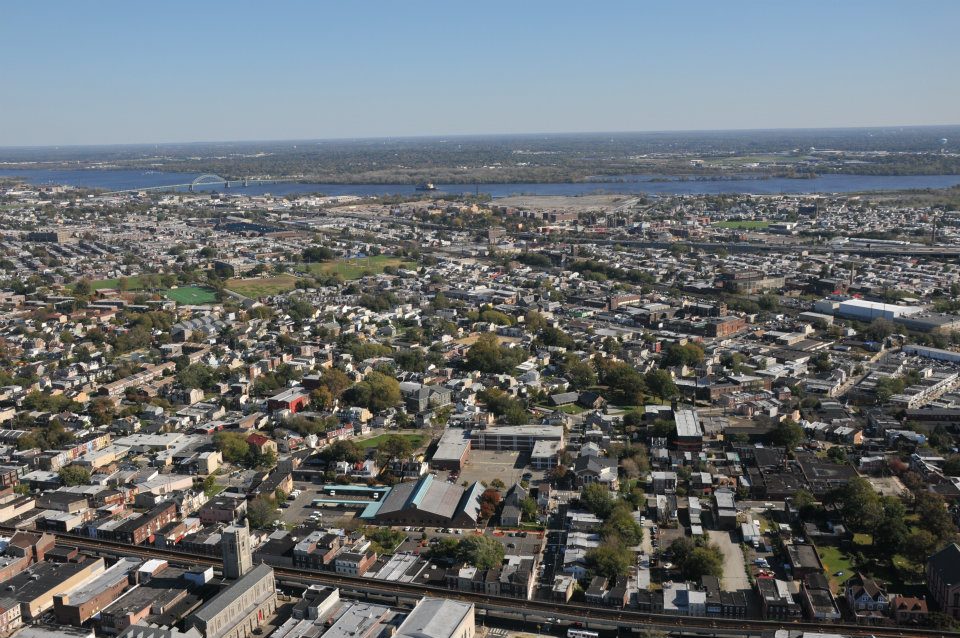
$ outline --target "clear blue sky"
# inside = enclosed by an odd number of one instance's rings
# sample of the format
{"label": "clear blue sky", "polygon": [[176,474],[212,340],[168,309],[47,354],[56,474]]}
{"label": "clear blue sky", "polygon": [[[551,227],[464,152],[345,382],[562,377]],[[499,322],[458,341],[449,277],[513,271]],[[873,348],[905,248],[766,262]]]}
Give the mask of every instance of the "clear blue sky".
{"label": "clear blue sky", "polygon": [[649,1],[535,1],[421,2],[414,0],[263,1],[9,0],[0,11],[0,146],[539,132],[624,131],[941,124],[960,124],[960,0]]}

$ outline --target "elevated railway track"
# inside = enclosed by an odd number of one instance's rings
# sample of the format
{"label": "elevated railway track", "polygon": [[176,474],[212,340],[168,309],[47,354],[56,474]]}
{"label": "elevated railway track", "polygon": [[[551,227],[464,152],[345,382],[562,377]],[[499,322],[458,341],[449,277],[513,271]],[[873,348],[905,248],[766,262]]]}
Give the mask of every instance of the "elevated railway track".
{"label": "elevated railway track", "polygon": [[[425,596],[437,596],[473,603],[482,615],[512,619],[535,624],[577,624],[588,628],[618,630],[621,634],[635,631],[656,630],[674,634],[709,636],[771,636],[777,631],[840,634],[856,638],[960,638],[960,632],[922,628],[865,626],[830,622],[786,621],[715,617],[690,617],[540,600],[526,600],[477,592],[462,592],[442,586],[383,581],[290,567],[274,566],[278,583],[296,585],[323,585],[340,588],[343,592],[353,596],[394,602],[398,604]],[[219,558],[148,546],[135,546],[65,533],[53,532],[59,542],[95,555],[108,556],[130,556],[165,559],[175,565],[223,567]],[[21,530],[7,526],[0,526],[0,532],[11,533]]]}

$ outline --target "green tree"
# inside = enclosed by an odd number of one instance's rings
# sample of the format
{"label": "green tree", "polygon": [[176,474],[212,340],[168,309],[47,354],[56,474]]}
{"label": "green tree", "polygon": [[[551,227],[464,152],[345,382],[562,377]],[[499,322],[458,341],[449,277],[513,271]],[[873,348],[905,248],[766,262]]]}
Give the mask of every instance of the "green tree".
{"label": "green tree", "polygon": [[613,508],[601,529],[601,533],[605,539],[618,538],[629,547],[639,545],[643,537],[643,528],[634,518],[628,505],[622,501]]}
{"label": "green tree", "polygon": [[670,367],[684,365],[691,367],[696,366],[703,362],[704,358],[704,349],[695,343],[687,343],[682,345],[676,344],[669,347],[664,358],[664,365]]}
{"label": "green tree", "polygon": [[277,507],[272,499],[260,496],[254,499],[249,503],[247,511],[247,520],[251,529],[263,529],[271,526],[277,515]]}
{"label": "green tree", "polygon": [[480,569],[490,569],[498,567],[502,564],[505,554],[504,546],[496,539],[480,535],[469,535],[458,543],[456,554],[457,559]]}
{"label": "green tree", "polygon": [[116,409],[113,400],[107,397],[97,397],[90,402],[89,413],[95,425],[108,425],[114,418]]}
{"label": "green tree", "polygon": [[661,369],[655,369],[650,371],[645,375],[644,380],[645,384],[650,392],[659,398],[664,400],[668,400],[678,395],[679,391],[677,386],[669,372]]}
{"label": "green tree", "polygon": [[609,490],[603,484],[594,482],[587,485],[582,489],[579,499],[582,505],[587,509],[602,519],[606,519],[613,509],[614,504],[614,500]]}
{"label": "green tree", "polygon": [[89,484],[91,477],[90,471],[78,465],[68,465],[60,469],[58,475],[63,485],[70,487]]}
{"label": "green tree", "polygon": [[243,435],[235,432],[222,431],[215,434],[213,438],[213,445],[222,453],[224,460],[234,464],[244,462],[248,459],[250,452],[250,446]]}
{"label": "green tree", "polygon": [[534,522],[537,520],[538,512],[538,508],[537,501],[531,497],[526,497],[521,500],[519,504],[522,514],[522,520],[529,522]]}
{"label": "green tree", "polygon": [[346,400],[354,405],[366,407],[373,412],[379,412],[397,405],[401,402],[401,396],[399,382],[394,378],[380,372],[374,371],[367,375],[363,380],[351,388],[344,396]]}
{"label": "green tree", "polygon": [[632,566],[632,553],[619,542],[605,542],[605,543],[588,551],[585,557],[586,564],[591,573],[613,579],[628,574]]}
{"label": "green tree", "polygon": [[775,445],[786,447],[789,451],[800,444],[804,438],[804,432],[802,427],[797,423],[790,419],[786,419],[775,424],[769,435],[771,442]]}

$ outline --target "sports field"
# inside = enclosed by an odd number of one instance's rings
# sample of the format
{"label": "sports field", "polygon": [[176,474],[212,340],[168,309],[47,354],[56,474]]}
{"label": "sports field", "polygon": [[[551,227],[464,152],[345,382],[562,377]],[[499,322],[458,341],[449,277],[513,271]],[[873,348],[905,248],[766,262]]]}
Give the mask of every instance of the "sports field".
{"label": "sports field", "polygon": [[202,305],[214,303],[217,301],[215,292],[209,288],[197,286],[184,286],[164,291],[163,295],[176,302],[183,305]]}

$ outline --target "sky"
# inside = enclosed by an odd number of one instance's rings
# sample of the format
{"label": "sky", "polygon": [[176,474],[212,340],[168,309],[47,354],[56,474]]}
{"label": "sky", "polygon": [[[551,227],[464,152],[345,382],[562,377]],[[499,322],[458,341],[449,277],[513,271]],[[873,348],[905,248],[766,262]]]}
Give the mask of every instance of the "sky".
{"label": "sky", "polygon": [[0,146],[145,143],[522,133],[689,130],[960,124],[960,37],[960,3],[955,0],[651,1],[482,0],[478,2],[398,0],[264,1],[7,0],[0,15]]}

